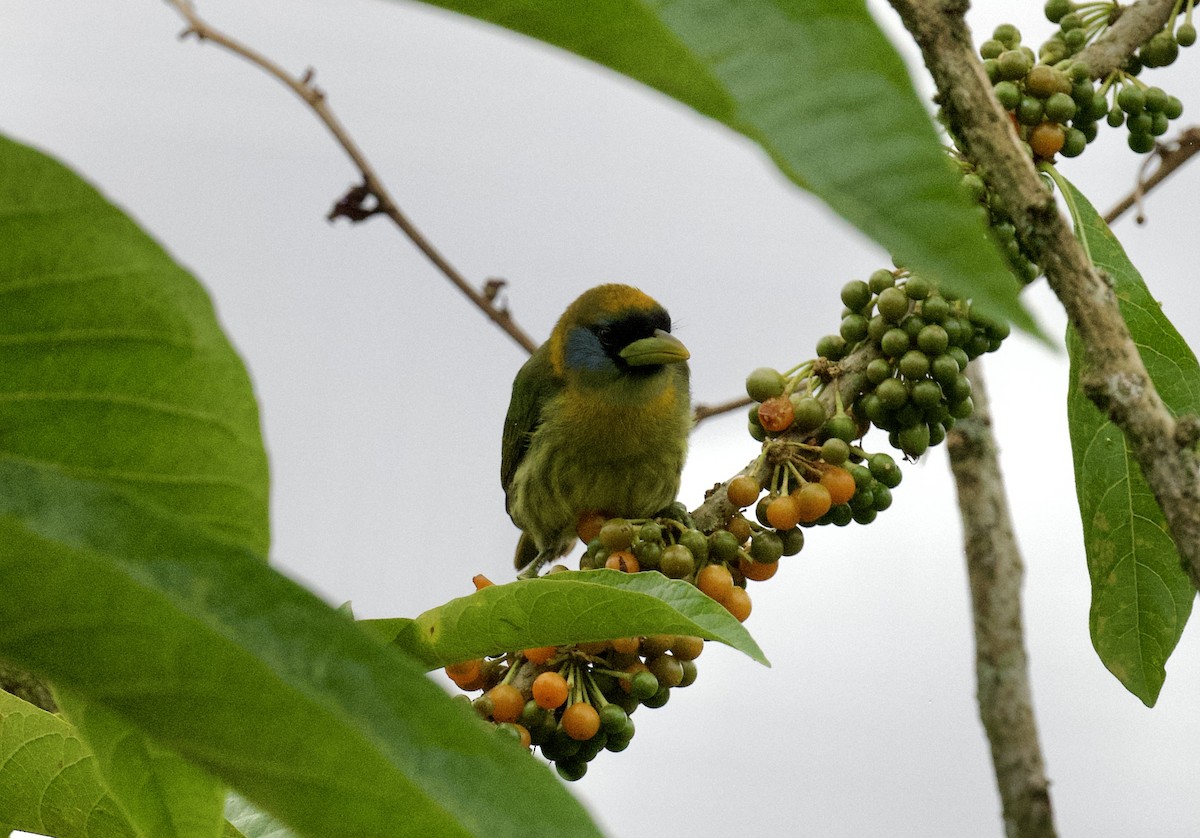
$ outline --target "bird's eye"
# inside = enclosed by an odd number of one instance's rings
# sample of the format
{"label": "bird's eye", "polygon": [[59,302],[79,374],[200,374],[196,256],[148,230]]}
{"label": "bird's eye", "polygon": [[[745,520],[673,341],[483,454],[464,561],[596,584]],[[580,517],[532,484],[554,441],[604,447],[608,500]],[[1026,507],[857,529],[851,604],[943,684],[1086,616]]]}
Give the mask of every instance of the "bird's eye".
{"label": "bird's eye", "polygon": [[598,339],[602,345],[609,345],[612,339],[612,329],[607,326],[602,326],[597,328],[596,333]]}

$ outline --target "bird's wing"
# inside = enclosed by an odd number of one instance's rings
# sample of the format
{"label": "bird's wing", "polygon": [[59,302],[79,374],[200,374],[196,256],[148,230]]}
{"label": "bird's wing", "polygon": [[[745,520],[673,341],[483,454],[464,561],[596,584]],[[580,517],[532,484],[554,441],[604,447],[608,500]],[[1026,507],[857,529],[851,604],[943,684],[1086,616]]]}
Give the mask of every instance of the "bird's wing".
{"label": "bird's wing", "polygon": [[540,422],[543,406],[562,389],[563,384],[555,374],[549,359],[547,347],[543,346],[522,366],[514,381],[511,400],[504,424],[502,443],[501,484],[507,494],[514,476],[528,449],[532,434]]}

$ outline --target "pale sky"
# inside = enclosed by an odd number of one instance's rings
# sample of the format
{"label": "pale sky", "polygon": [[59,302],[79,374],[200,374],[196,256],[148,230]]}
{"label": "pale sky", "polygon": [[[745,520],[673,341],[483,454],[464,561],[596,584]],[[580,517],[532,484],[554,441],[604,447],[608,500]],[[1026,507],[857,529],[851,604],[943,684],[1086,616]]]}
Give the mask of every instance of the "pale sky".
{"label": "pale sky", "polygon": [[[355,227],[323,217],[357,175],[310,113],[274,81],[217,48],[175,39],[182,24],[164,3],[141,0],[6,0],[0,14],[0,131],[54,154],[97,184],[202,280],[256,384],[271,463],[275,565],[336,604],[350,599],[359,617],[410,616],[470,591],[475,572],[507,581],[516,531],[506,516],[498,476],[501,425],[522,351],[486,321],[381,218]],[[637,284],[666,305],[691,351],[695,398],[709,403],[738,395],[746,371],[763,364],[786,368],[812,355],[817,337],[837,329],[840,285],[889,263],[879,249],[782,178],[753,144],[652,91],[545,46],[417,4],[382,0],[202,0],[201,14],[294,70],[313,65],[331,103],[411,217],[468,277],[509,279],[507,297],[520,324],[540,338],[578,292],[606,280]],[[999,803],[974,699],[973,640],[954,496],[943,451],[906,470],[893,507],[869,527],[817,530],[771,581],[752,588],[755,611],[747,625],[775,666],[769,669],[711,645],[699,662],[699,680],[660,710],[638,710],[638,733],[625,753],[600,755],[573,790],[612,836],[786,835],[951,837],[1001,834]],[[1088,588],[1065,424],[1066,357],[1018,336],[986,362],[1009,493],[1028,570],[1025,605],[1035,702],[1059,831],[1098,838],[1190,836],[1200,832],[1194,768],[1200,763],[1200,641],[1193,626],[1176,649],[1157,708],[1147,709],[1102,668],[1087,638]],[[1200,168],[1193,164],[1150,198],[1148,227],[1122,222],[1116,232],[1185,338],[1200,346],[1191,252]],[[693,440],[683,498],[690,506],[756,454],[740,414],[701,425]],[[1123,131],[1105,130],[1100,143],[1061,167],[1103,211],[1130,188],[1141,159],[1125,149]],[[1035,45],[1051,33],[1038,3],[983,2],[969,18],[979,32],[1013,19]],[[1180,127],[1200,119],[1193,54],[1186,49],[1177,65],[1152,77],[1186,103]],[[1052,336],[1060,336],[1066,319],[1042,282],[1028,292],[1029,304]]]}

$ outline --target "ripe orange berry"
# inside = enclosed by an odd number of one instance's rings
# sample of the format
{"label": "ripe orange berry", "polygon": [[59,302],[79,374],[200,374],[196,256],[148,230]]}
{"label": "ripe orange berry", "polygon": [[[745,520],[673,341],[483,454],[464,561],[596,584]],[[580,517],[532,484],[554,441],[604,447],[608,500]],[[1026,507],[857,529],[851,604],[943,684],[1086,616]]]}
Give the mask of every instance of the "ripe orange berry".
{"label": "ripe orange berry", "polygon": [[729,612],[740,622],[743,622],[750,616],[752,605],[749,594],[742,588],[735,587],[728,598],[722,603]]}
{"label": "ripe orange berry", "polygon": [[745,577],[747,579],[754,581],[765,581],[774,576],[778,569],[780,562],[764,563],[756,562],[744,558],[739,560],[738,568]]}
{"label": "ripe orange berry", "polygon": [[600,727],[600,719],[598,711],[589,703],[581,701],[571,705],[564,711],[560,722],[563,729],[570,738],[579,741],[587,741],[596,735]]}
{"label": "ripe orange berry", "polygon": [[624,550],[619,550],[611,553],[606,560],[605,565],[606,568],[616,570],[627,573],[636,573],[641,569],[637,559],[632,552]]}
{"label": "ripe orange berry", "polygon": [[1049,160],[1062,149],[1065,141],[1065,133],[1062,125],[1052,122],[1042,122],[1030,130],[1028,142],[1036,157]]}
{"label": "ripe orange berry", "polygon": [[460,688],[464,688],[464,684],[476,681],[481,675],[481,659],[473,659],[458,663],[452,664],[445,667],[445,672]]}
{"label": "ripe orange berry", "polygon": [[805,523],[815,521],[828,512],[832,505],[831,491],[820,483],[806,483],[791,495],[795,499],[799,514],[799,521]]}
{"label": "ripe orange berry", "polygon": [[820,482],[829,492],[831,499],[833,505],[848,503],[855,493],[857,488],[853,477],[847,470],[839,467],[832,467],[825,470],[821,477]]}
{"label": "ripe orange berry", "polygon": [[800,509],[795,499],[790,495],[783,495],[770,502],[766,508],[766,517],[769,524],[776,529],[783,530],[792,529],[800,523]]}
{"label": "ripe orange berry", "polygon": [[591,541],[597,537],[606,520],[605,516],[598,512],[591,511],[580,513],[577,519],[576,533],[580,540],[585,544]]}
{"label": "ripe orange berry", "polygon": [[750,538],[751,531],[748,523],[744,518],[738,517],[733,517],[726,526],[726,529],[734,535],[738,540],[739,544],[743,543]]}
{"label": "ripe orange berry", "polygon": [[696,586],[705,594],[718,602],[723,602],[734,586],[732,576],[724,564],[713,563],[705,566],[698,574],[696,580]]}
{"label": "ripe orange berry", "polygon": [[519,723],[513,723],[520,734],[520,740],[522,747],[529,749],[531,746],[531,735],[528,729],[523,725]]}
{"label": "ripe orange berry", "polygon": [[557,647],[551,646],[536,647],[525,649],[522,653],[527,660],[534,664],[539,666],[544,664],[557,652]]}
{"label": "ripe orange berry", "polygon": [[741,475],[732,479],[727,486],[727,497],[731,504],[739,508],[745,508],[753,504],[757,499],[762,490],[761,486],[758,481],[747,475]]}
{"label": "ripe orange berry", "polygon": [[525,698],[517,688],[509,684],[499,684],[488,691],[487,695],[491,700],[493,705],[492,716],[493,720],[500,723],[517,721],[525,705]]}
{"label": "ripe orange berry", "polygon": [[765,400],[759,407],[758,412],[759,421],[765,431],[774,432],[781,432],[791,426],[794,418],[794,411],[790,399],[786,396],[780,395]]}
{"label": "ripe orange berry", "polygon": [[471,579],[477,591],[494,584],[492,581],[482,574],[477,574]]}
{"label": "ripe orange berry", "polygon": [[640,638],[635,636],[624,638],[616,638],[611,641],[612,648],[617,652],[623,654],[633,654],[637,652],[640,646]]}
{"label": "ripe orange berry", "polygon": [[533,697],[538,706],[548,710],[556,709],[567,701],[569,691],[569,687],[565,678],[557,672],[550,671],[541,673],[533,682],[532,687]]}

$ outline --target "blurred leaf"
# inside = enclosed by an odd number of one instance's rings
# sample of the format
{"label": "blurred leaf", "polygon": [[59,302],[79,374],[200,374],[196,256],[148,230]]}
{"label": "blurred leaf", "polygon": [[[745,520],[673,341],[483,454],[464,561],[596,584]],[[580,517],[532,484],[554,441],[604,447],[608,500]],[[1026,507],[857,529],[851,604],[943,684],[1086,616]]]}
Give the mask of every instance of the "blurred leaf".
{"label": "blurred leaf", "polygon": [[768,661],[750,634],[725,608],[686,582],[669,579],[657,572],[630,574],[606,570],[558,572],[537,578],[488,587],[425,612],[414,620],[398,619],[360,622],[369,630],[391,640],[430,669],[490,654],[533,647],[658,634],[684,634],[722,642],[769,666]]}
{"label": "blurred leaf", "polygon": [[266,813],[256,808],[251,803],[235,793],[231,791],[226,799],[224,812],[227,821],[237,826],[244,838],[295,838],[295,833]]}
{"label": "blurred leaf", "polygon": [[[1089,621],[1092,641],[1103,663],[1127,689],[1149,706],[1154,706],[1165,678],[1165,665],[1187,622],[1196,593],[1183,569],[1162,513],[1120,430],[1095,407],[1081,387],[1085,356],[1075,329],[1068,327],[1067,342],[1071,366],[1068,396],[1068,417],[1086,551],[1092,587],[1092,601]],[[1155,301],[1114,235],[1085,197],[1060,176],[1058,180],[1076,221],[1076,233],[1090,253],[1093,263],[1111,278],[1122,313],[1157,390],[1173,414],[1200,413],[1200,369],[1195,356]]]}
{"label": "blurred leaf", "polygon": [[111,711],[70,690],[55,690],[55,696],[63,713],[90,747],[105,784],[141,834],[158,838],[217,838],[223,834],[224,820],[222,815],[225,792],[222,785],[196,766],[147,738],[142,732]]}
{"label": "blurred leaf", "polygon": [[585,813],[553,777],[521,748],[494,735],[428,679],[413,661],[365,634],[342,615],[260,561],[255,553],[128,495],[70,477],[53,468],[0,458],[0,654],[106,707],[235,788],[305,836],[598,835]]}
{"label": "blurred leaf", "polygon": [[1036,334],[1036,326],[1017,298],[1018,287],[957,180],[926,109],[917,95],[901,58],[871,17],[863,0],[700,0],[688,3],[628,0],[590,0],[585,4],[535,0],[422,0],[427,3],[490,22],[568,50],[659,90],[757,142],[789,179],[808,190],[914,270],[974,300],[986,310]]}
{"label": "blurred leaf", "polygon": [[70,170],[34,149],[0,137],[0,313],[0,453],[26,462],[57,465],[67,474],[113,486],[214,529],[265,557],[268,546],[268,475],[255,401],[246,371],[216,322],[212,304],[199,284],[128,218]]}
{"label": "blurred leaf", "polygon": [[137,838],[137,834],[101,781],[94,756],[69,723],[7,693],[0,691],[0,807],[5,823],[0,835],[12,829],[72,838]]}

